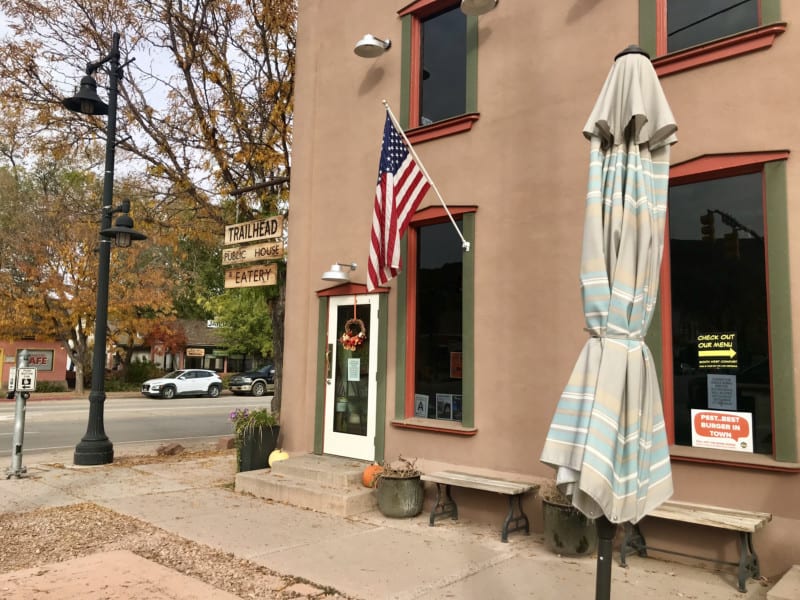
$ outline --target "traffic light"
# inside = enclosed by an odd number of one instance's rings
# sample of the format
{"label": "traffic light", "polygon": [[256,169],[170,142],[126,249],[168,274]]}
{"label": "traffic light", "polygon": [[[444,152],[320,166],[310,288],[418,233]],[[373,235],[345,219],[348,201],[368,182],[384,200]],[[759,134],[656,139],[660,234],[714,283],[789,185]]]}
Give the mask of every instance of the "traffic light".
{"label": "traffic light", "polygon": [[725,255],[730,258],[738,259],[740,255],[738,230],[734,229],[734,230],[724,235],[724,245]]}
{"label": "traffic light", "polygon": [[714,242],[715,238],[715,215],[711,210],[707,210],[706,214],[700,216],[702,240]]}

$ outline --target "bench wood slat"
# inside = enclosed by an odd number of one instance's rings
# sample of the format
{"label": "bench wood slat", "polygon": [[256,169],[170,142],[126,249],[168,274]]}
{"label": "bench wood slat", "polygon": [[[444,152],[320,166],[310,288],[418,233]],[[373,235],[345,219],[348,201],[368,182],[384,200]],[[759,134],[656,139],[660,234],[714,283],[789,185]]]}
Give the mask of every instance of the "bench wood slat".
{"label": "bench wood slat", "polygon": [[420,478],[424,481],[471,488],[486,491],[509,495],[513,495],[522,494],[534,489],[535,485],[482,476],[451,471],[443,471],[427,474],[423,474]]}
{"label": "bench wood slat", "polygon": [[647,515],[649,516],[685,522],[693,524],[704,525],[736,531],[740,531],[753,533],[764,527],[773,517],[770,513],[753,512],[706,505],[702,505],[669,500]]}

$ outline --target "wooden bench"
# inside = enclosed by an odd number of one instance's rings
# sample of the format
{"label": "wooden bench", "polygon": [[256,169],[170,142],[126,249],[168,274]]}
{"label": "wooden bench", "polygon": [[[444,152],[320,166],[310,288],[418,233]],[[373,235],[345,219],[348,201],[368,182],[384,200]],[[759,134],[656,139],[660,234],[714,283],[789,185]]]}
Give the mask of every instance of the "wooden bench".
{"label": "wooden bench", "polygon": [[[714,506],[674,501],[668,501],[646,516],[723,529],[737,532],[739,536],[739,547],[740,557],[738,563],[723,563],[738,566],[738,588],[740,592],[746,592],[746,581],[748,576],[756,578],[760,576],[760,569],[758,559],[753,547],[752,534],[762,528],[772,519],[772,515],[768,513],[745,511]],[[647,556],[646,551],[648,547],[653,550],[675,554],[682,553],[648,546],[638,526],[627,523],[621,549],[621,566],[626,566],[625,557],[636,552],[640,556]],[[707,559],[719,562],[714,559]]]}
{"label": "wooden bench", "polygon": [[496,478],[451,471],[442,471],[422,475],[420,479],[437,484],[437,496],[435,505],[430,516],[430,526],[434,526],[436,520],[447,517],[458,520],[458,508],[451,494],[451,487],[459,487],[491,492],[507,495],[509,499],[509,512],[504,521],[501,532],[501,540],[507,543],[509,532],[524,530],[526,534],[530,534],[530,526],[529,521],[522,508],[521,498],[524,494],[531,491],[538,491],[539,486],[535,484],[517,482]]}

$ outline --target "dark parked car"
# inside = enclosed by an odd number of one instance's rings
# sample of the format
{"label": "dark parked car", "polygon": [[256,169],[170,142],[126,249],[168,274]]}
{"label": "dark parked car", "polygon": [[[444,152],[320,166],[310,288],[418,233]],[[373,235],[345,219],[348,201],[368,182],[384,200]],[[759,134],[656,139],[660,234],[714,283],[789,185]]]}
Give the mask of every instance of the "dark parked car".
{"label": "dark parked car", "polygon": [[228,385],[230,390],[236,395],[242,395],[249,394],[253,396],[262,396],[269,391],[274,391],[275,369],[272,364],[268,364],[257,369],[238,374],[230,378]]}
{"label": "dark parked car", "polygon": [[186,369],[170,372],[162,377],[148,380],[142,384],[141,393],[146,396],[155,397],[172,398],[176,396],[191,396],[206,395],[215,399],[220,395],[222,388],[222,380],[215,372],[203,369]]}

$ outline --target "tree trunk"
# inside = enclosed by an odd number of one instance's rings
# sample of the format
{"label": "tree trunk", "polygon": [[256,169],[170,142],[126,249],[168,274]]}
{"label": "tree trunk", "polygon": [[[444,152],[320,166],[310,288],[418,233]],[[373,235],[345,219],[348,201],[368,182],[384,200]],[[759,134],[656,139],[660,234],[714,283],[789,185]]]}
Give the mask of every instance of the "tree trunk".
{"label": "tree trunk", "polygon": [[276,413],[280,413],[282,401],[282,376],[283,354],[284,328],[285,306],[285,271],[282,272],[283,280],[278,287],[278,296],[271,300],[270,312],[272,321],[273,343],[273,355],[275,363],[276,372],[275,379],[275,389],[272,404],[272,410]]}

